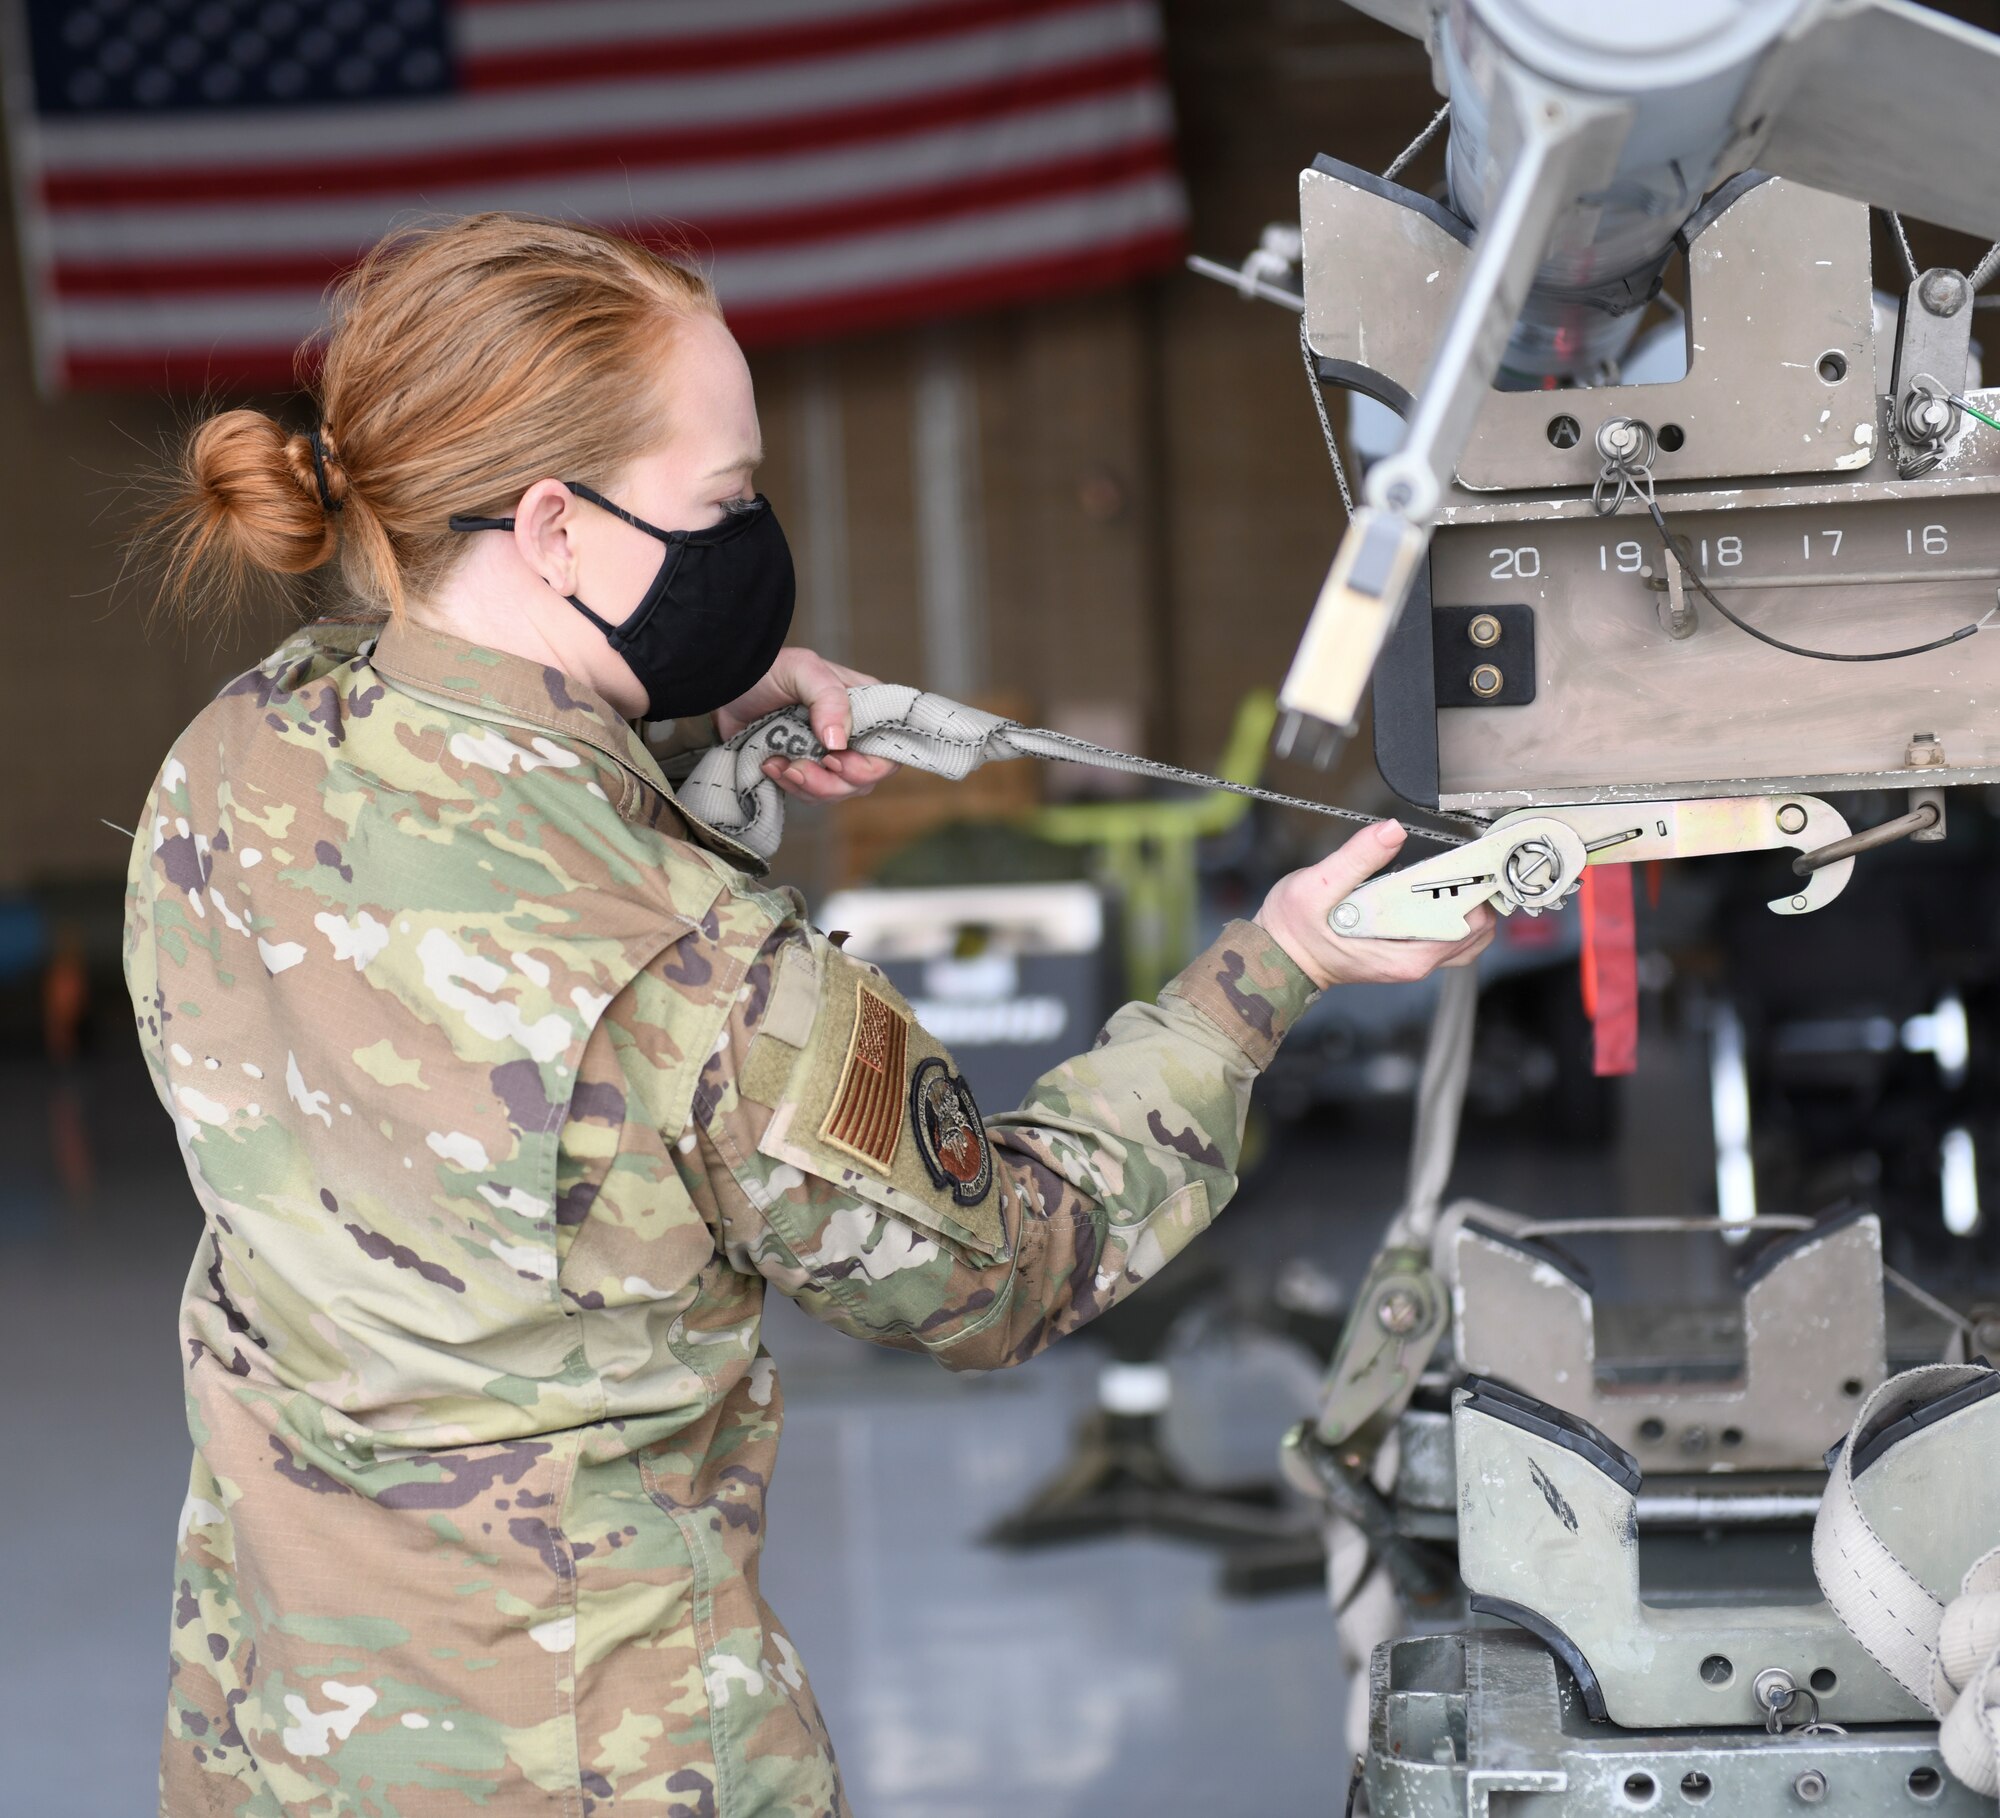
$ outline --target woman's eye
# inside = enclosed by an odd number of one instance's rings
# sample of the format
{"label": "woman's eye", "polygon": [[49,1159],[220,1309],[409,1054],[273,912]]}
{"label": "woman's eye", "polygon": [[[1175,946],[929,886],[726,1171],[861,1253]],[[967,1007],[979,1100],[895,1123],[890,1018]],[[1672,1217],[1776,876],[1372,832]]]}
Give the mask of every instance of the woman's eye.
{"label": "woman's eye", "polygon": [[735,495],[720,501],[721,508],[729,515],[739,515],[756,509],[757,501],[754,496]]}

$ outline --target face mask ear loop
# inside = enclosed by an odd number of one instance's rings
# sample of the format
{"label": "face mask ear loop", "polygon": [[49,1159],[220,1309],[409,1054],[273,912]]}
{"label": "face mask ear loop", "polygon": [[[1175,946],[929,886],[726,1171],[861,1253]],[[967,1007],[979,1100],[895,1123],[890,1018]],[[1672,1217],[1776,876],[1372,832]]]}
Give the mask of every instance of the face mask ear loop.
{"label": "face mask ear loop", "polygon": [[[459,534],[489,531],[513,531],[516,521],[514,517],[486,517],[467,514],[452,514],[448,519],[448,529]],[[606,635],[616,649],[621,648],[617,627],[600,617],[574,594],[564,594],[564,598],[593,625]]]}
{"label": "face mask ear loop", "polygon": [[640,518],[616,504],[587,485],[573,481],[564,483],[569,490],[619,519],[664,543],[671,544],[684,538],[687,533],[665,531]]}
{"label": "face mask ear loop", "polygon": [[594,626],[604,634],[614,650],[622,652],[623,642],[619,628],[598,615],[574,594],[568,594],[563,597]]}

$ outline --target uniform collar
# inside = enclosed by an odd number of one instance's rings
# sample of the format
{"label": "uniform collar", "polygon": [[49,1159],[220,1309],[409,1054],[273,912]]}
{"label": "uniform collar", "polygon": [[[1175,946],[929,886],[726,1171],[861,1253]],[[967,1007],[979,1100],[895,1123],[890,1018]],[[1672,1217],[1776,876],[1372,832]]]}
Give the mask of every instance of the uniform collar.
{"label": "uniform collar", "polygon": [[593,688],[559,669],[481,646],[401,618],[382,625],[371,650],[364,646],[361,657],[392,683],[471,717],[536,728],[599,752],[632,782],[620,809],[630,818],[657,825],[662,805],[687,825],[694,838],[741,868],[761,876],[768,867],[757,854],[687,812],[638,733]]}

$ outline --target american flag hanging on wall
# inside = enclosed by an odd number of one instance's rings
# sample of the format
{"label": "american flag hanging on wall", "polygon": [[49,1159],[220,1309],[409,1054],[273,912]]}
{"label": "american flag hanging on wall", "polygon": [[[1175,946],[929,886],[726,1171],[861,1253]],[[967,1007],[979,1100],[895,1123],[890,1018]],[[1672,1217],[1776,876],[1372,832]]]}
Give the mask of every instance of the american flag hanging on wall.
{"label": "american flag hanging on wall", "polygon": [[496,207],[574,218],[693,250],[710,266],[732,326],[747,343],[807,340],[1112,283],[1174,262],[1185,224],[1154,0],[32,0],[19,0],[8,99],[21,242],[44,387],[289,384],[296,346],[322,322],[325,287],[366,247],[398,222]]}

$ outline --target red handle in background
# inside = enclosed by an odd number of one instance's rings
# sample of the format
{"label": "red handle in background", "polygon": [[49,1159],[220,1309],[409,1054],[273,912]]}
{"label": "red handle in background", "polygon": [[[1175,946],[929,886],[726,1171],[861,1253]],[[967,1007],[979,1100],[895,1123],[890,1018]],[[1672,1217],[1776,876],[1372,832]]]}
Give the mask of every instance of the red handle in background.
{"label": "red handle in background", "polygon": [[1593,1071],[1599,1076],[1630,1074],[1635,1070],[1638,1024],[1634,891],[1631,865],[1610,864],[1588,867],[1582,874],[1579,902],[1581,925],[1581,983],[1585,1010],[1592,1020],[1594,1033]]}

